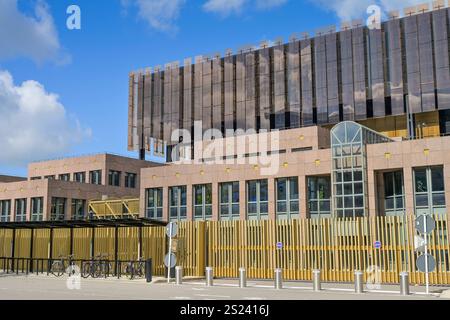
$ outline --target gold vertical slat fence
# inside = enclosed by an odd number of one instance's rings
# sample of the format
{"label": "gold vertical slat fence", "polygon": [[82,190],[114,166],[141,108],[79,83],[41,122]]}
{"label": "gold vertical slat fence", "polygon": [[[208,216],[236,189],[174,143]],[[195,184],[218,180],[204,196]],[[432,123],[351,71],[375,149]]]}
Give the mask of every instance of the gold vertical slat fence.
{"label": "gold vertical slat fence", "polygon": [[[414,216],[403,217],[374,217],[353,219],[306,219],[279,221],[230,221],[180,222],[175,251],[178,265],[183,267],[185,276],[204,276],[206,266],[213,266],[215,276],[222,278],[236,278],[240,267],[246,268],[249,279],[272,279],[274,268],[283,268],[285,280],[311,280],[313,269],[321,269],[324,282],[350,282],[354,280],[354,270],[364,271],[366,282],[398,283],[400,271],[409,271],[411,284],[425,284],[425,275],[416,269],[416,260],[421,253],[416,252],[413,241],[417,235]],[[72,233],[72,244],[70,240],[71,229],[53,229],[52,257],[56,258],[60,255],[68,255],[71,247],[76,259],[90,259],[92,255],[108,255],[109,259],[114,260],[117,248],[117,259],[126,261],[153,258],[153,275],[164,276],[166,271],[163,262],[164,257],[168,250],[168,241],[164,227],[118,227],[116,240],[116,228],[73,228]],[[434,285],[450,285],[449,241],[448,216],[435,216],[436,228],[429,237],[429,253],[435,257],[437,266],[436,270],[430,274],[430,282]],[[50,254],[50,229],[25,230],[17,229],[15,233],[15,245],[14,256],[20,258],[28,258],[32,250],[34,258],[48,258]],[[0,257],[8,257],[12,255],[13,230],[0,228]],[[381,242],[381,248],[374,248],[375,241]]]}

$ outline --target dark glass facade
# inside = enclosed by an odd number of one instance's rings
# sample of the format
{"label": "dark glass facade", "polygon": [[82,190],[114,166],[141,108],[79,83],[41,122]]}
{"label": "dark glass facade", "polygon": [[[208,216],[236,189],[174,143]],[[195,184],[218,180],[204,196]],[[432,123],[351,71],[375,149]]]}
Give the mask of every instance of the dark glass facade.
{"label": "dark glass facade", "polygon": [[438,110],[450,109],[449,28],[450,9],[446,8],[383,22],[380,29],[371,30],[356,23],[350,28],[337,32],[330,28],[313,36],[292,37],[288,43],[276,42],[273,48],[264,43],[258,48],[243,49],[235,55],[228,53],[223,58],[218,55],[184,60],[184,67],[176,63],[130,74],[129,125],[129,150],[146,150],[150,137],[170,142],[173,130],[183,128],[192,131],[194,121],[202,121],[204,130],[214,128],[219,130],[236,129],[274,130],[314,125],[332,125],[344,120],[359,121],[393,115],[405,115],[408,107],[412,114]]}

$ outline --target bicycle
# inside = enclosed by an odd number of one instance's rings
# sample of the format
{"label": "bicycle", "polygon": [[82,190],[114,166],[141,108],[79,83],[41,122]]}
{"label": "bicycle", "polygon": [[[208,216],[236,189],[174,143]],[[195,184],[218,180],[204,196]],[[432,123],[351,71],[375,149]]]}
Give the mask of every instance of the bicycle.
{"label": "bicycle", "polygon": [[[74,255],[70,255],[65,258],[63,257],[65,256],[60,255],[56,261],[53,261],[51,266],[50,271],[54,276],[59,277],[60,277],[66,273],[66,269],[65,261],[69,261],[68,266],[72,266],[74,265],[73,260]],[[74,268],[72,268],[72,273],[74,272]],[[71,274],[69,271],[69,276],[71,276]]]}
{"label": "bicycle", "polygon": [[145,259],[142,258],[137,261],[131,261],[126,263],[124,267],[124,272],[130,280],[132,280],[136,277],[142,278],[145,274]]}
{"label": "bicycle", "polygon": [[112,268],[112,265],[108,260],[109,255],[100,254],[100,255],[95,256],[92,260],[83,262],[81,274],[83,278],[87,278],[90,276],[93,278],[98,278],[103,275],[107,275]]}

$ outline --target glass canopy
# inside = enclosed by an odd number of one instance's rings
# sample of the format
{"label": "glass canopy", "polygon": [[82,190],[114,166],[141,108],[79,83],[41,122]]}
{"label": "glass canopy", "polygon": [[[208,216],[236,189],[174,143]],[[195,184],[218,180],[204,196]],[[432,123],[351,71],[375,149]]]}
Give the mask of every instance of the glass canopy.
{"label": "glass canopy", "polygon": [[354,122],[347,121],[337,124],[331,131],[332,157],[332,180],[333,186],[332,191],[333,215],[336,217],[363,217],[368,215],[367,169],[366,146],[368,144],[384,143],[394,141],[389,138],[359,124]]}

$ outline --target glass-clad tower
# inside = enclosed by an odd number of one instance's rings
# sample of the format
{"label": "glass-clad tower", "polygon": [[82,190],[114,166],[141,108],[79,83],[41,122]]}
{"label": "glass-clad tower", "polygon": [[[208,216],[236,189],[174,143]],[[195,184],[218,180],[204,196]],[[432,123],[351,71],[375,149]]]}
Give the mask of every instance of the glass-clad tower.
{"label": "glass-clad tower", "polygon": [[366,145],[370,144],[385,143],[393,140],[357,123],[347,121],[337,124],[331,131],[332,159],[332,183],[333,215],[336,217],[361,217],[368,216],[368,201]]}

